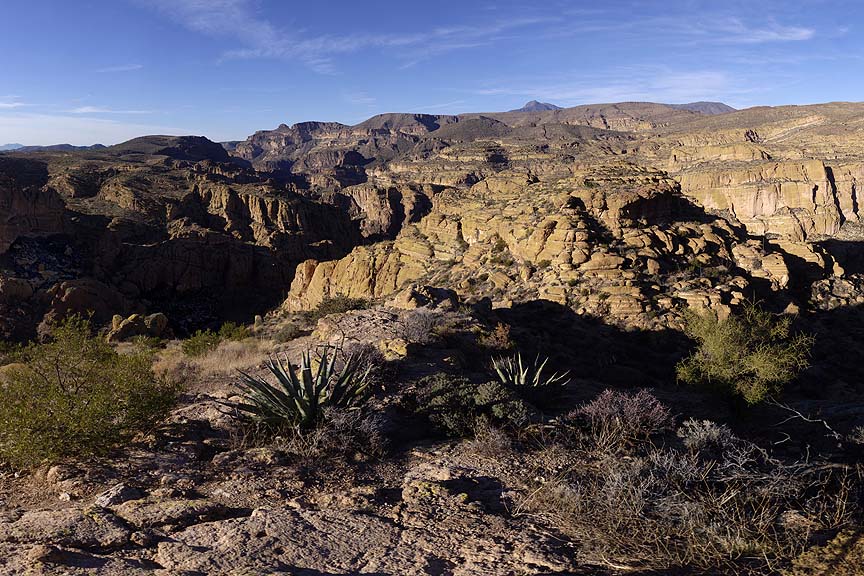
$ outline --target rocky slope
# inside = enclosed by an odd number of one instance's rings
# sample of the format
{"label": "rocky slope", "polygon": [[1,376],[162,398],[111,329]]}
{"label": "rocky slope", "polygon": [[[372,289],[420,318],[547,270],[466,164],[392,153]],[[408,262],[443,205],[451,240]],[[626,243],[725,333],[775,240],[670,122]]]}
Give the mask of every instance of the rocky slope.
{"label": "rocky slope", "polygon": [[103,151],[74,154],[36,154],[0,157],[0,252],[3,258],[2,301],[3,330],[8,335],[26,336],[41,321],[71,312],[96,311],[96,323],[135,311],[171,312],[175,323],[200,324],[232,312],[251,313],[281,295],[291,281],[295,264],[313,255],[329,259],[345,252],[359,240],[358,228],[345,213],[297,194],[291,186],[278,184],[231,160],[222,147],[203,138],[144,137]]}

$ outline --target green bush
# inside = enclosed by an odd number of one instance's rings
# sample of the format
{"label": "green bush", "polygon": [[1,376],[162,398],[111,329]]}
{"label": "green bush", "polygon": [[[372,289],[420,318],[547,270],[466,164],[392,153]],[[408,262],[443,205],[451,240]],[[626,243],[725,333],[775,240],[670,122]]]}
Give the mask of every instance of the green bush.
{"label": "green bush", "polygon": [[131,343],[138,348],[148,351],[155,351],[165,347],[165,341],[158,337],[139,335],[131,338]]}
{"label": "green bush", "polygon": [[316,427],[322,420],[327,409],[350,409],[360,407],[368,398],[369,368],[361,369],[362,358],[358,355],[349,356],[341,367],[337,367],[337,353],[330,354],[326,347],[314,369],[311,351],[307,350],[302,357],[299,375],[287,359],[271,358],[266,366],[276,379],[275,385],[261,378],[241,372],[242,380],[238,385],[243,396],[243,402],[231,404],[242,416],[267,429],[279,431],[288,428],[306,430]]}
{"label": "green bush", "polygon": [[32,343],[22,349],[18,359],[20,363],[4,374],[4,382],[0,389],[0,460],[19,468],[67,456],[83,456],[101,453],[138,432],[147,430],[164,417],[176,399],[177,386],[156,378],[152,370],[152,356],[143,349],[131,354],[118,354],[104,339],[91,336],[89,321],[73,317],[54,327],[50,341],[42,344]]}
{"label": "green bush", "polygon": [[220,328],[218,335],[221,340],[236,341],[240,341],[250,337],[251,334],[247,327],[231,322],[225,322]]}
{"label": "green bush", "polygon": [[190,357],[200,357],[215,349],[222,341],[241,341],[250,337],[251,333],[247,327],[233,322],[226,322],[220,328],[218,332],[209,329],[205,330],[198,330],[191,336],[183,342],[181,346],[184,353]]}
{"label": "green bush", "polygon": [[422,378],[418,384],[419,394],[418,403],[419,409],[440,432],[450,437],[463,437],[472,435],[478,424],[485,422],[505,426],[522,427],[530,421],[536,412],[530,405],[520,399],[513,391],[494,381],[478,384],[473,383],[466,379],[441,373]]}
{"label": "green bush", "polygon": [[190,357],[199,357],[216,348],[221,341],[220,335],[208,329],[203,331],[199,329],[191,336],[183,342],[181,346],[184,353]]}
{"label": "green bush", "polygon": [[813,342],[812,336],[791,333],[792,318],[788,316],[776,316],[759,308],[754,304],[747,304],[740,314],[721,320],[713,313],[689,313],[686,318],[686,333],[699,344],[695,351],[676,366],[677,377],[681,382],[710,386],[742,398],[749,404],[756,404],[778,393],[806,367]]}
{"label": "green bush", "polygon": [[342,295],[325,298],[315,309],[306,313],[305,316],[308,321],[316,321],[328,315],[339,313],[344,313],[352,310],[365,309],[369,307],[369,302],[364,299],[350,297]]}

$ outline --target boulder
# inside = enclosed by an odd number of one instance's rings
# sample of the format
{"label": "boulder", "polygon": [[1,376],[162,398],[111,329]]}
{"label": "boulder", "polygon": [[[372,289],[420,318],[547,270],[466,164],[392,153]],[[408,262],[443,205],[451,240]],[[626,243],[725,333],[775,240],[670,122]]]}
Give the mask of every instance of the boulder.
{"label": "boulder", "polygon": [[157,313],[148,316],[144,316],[139,314],[134,314],[124,319],[120,315],[115,315],[112,320],[112,327],[106,337],[109,342],[121,342],[137,336],[141,336],[159,338],[166,338],[171,336],[168,317],[161,313]]}

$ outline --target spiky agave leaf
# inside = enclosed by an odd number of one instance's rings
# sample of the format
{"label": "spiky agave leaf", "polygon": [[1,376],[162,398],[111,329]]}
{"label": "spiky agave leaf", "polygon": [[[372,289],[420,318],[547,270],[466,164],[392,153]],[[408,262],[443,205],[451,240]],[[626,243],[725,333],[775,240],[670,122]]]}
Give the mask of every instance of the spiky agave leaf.
{"label": "spiky agave leaf", "polygon": [[548,357],[541,362],[539,353],[532,366],[524,363],[520,352],[512,356],[493,359],[493,368],[502,384],[515,388],[543,388],[553,386],[565,386],[569,381],[569,372],[561,373],[555,373],[551,376],[544,378],[543,372],[548,361]]}
{"label": "spiky agave leaf", "polygon": [[360,374],[360,359],[353,355],[349,357],[341,370],[336,370],[336,354],[329,354],[329,348],[325,348],[319,359],[317,369],[313,368],[312,351],[308,350],[302,353],[299,374],[284,355],[269,357],[267,364],[268,371],[276,378],[276,384],[241,371],[242,380],[237,384],[244,400],[229,405],[249,418],[272,427],[288,425],[304,429],[314,426],[321,420],[325,409],[329,407],[350,408],[358,406],[368,398],[368,369]]}

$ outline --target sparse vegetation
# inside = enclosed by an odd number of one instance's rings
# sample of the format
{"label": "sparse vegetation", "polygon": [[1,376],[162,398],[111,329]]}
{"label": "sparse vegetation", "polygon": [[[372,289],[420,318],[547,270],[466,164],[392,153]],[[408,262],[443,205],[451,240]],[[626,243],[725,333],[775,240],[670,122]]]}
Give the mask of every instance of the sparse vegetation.
{"label": "sparse vegetation", "polygon": [[89,322],[76,316],[54,326],[49,340],[44,343],[33,343],[21,349],[17,365],[5,373],[4,385],[0,387],[0,459],[18,468],[67,456],[84,456],[102,453],[138,432],[146,431],[164,417],[176,398],[177,385],[154,376],[151,354],[142,349],[121,355],[102,339],[91,334]]}
{"label": "sparse vegetation", "polygon": [[696,350],[676,367],[678,379],[684,383],[708,386],[744,399],[749,404],[756,404],[778,393],[807,366],[813,337],[803,334],[793,334],[791,330],[792,317],[776,316],[749,302],[739,315],[720,320],[713,312],[700,313],[690,312],[686,318],[686,332],[698,345]]}
{"label": "sparse vegetation", "polygon": [[461,437],[471,436],[477,427],[485,423],[501,426],[522,427],[530,421],[535,411],[512,391],[495,381],[476,384],[464,378],[443,373],[438,373],[422,379],[418,384],[419,392],[415,409],[420,413],[426,416],[439,431],[448,436]]}
{"label": "sparse vegetation", "polygon": [[183,351],[188,357],[195,358],[201,357],[215,349],[222,341],[240,341],[250,337],[251,333],[245,326],[239,325],[233,322],[226,322],[220,328],[218,332],[209,329],[203,330],[198,330],[181,344]]}
{"label": "sparse vegetation", "polygon": [[491,332],[484,332],[479,335],[478,341],[481,346],[495,352],[504,352],[512,349],[514,344],[511,338],[510,329],[509,325],[499,322]]}
{"label": "sparse vegetation", "polygon": [[368,398],[368,370],[360,371],[360,357],[350,356],[343,365],[337,369],[337,353],[326,348],[314,364],[311,350],[307,350],[302,357],[299,374],[286,358],[271,357],[266,365],[270,374],[276,378],[276,384],[241,371],[242,379],[238,385],[243,396],[243,402],[230,404],[238,413],[258,426],[274,431],[294,428],[303,431],[319,425],[327,408],[348,409],[360,407]]}
{"label": "sparse vegetation", "polygon": [[602,453],[615,453],[627,450],[633,443],[646,440],[669,429],[673,423],[673,419],[668,409],[646,389],[633,393],[606,390],[593,400],[584,404],[568,415],[568,419],[579,423],[586,433],[591,442],[592,449]]}
{"label": "sparse vegetation", "polygon": [[192,336],[182,342],[182,350],[188,356],[194,358],[202,356],[216,347],[221,340],[218,334],[209,329],[203,330],[198,329]]}
{"label": "sparse vegetation", "polygon": [[225,322],[220,328],[218,335],[221,341],[240,341],[250,337],[251,333],[246,326],[236,324],[235,322]]}
{"label": "sparse vegetation", "polygon": [[302,329],[294,323],[290,322],[280,327],[273,336],[276,342],[283,343],[288,342],[297,338],[303,333]]}
{"label": "sparse vegetation", "polygon": [[342,295],[333,296],[325,298],[315,309],[304,314],[305,319],[310,322],[315,322],[322,318],[332,314],[343,313],[354,310],[361,310],[369,307],[369,301],[361,298],[354,298]]}
{"label": "sparse vegetation", "polygon": [[441,323],[441,316],[428,309],[420,308],[403,316],[398,322],[396,331],[399,337],[409,344],[430,344],[436,337],[436,331],[439,327]]}
{"label": "sparse vegetation", "polygon": [[828,472],[818,466],[780,463],[755,445],[734,436],[727,428],[711,423],[691,421],[678,430],[686,449],[656,448],[646,444],[646,451],[626,458],[604,455],[594,461],[567,466],[528,494],[516,507],[516,514],[526,512],[545,517],[569,537],[587,544],[584,553],[599,559],[615,559],[616,565],[648,571],[672,571],[684,568],[715,574],[763,573],[767,568],[773,571],[799,554],[817,531],[838,529],[850,523],[858,498],[848,487],[848,471]]}
{"label": "sparse vegetation", "polygon": [[548,362],[548,357],[541,362],[539,354],[535,359],[532,364],[524,363],[520,351],[514,355],[493,359],[493,368],[499,382],[504,386],[516,392],[519,396],[534,401],[540,400],[553,394],[562,387],[569,383],[569,372],[561,373],[554,373],[548,376],[544,376],[543,372]]}

